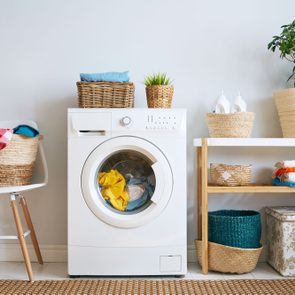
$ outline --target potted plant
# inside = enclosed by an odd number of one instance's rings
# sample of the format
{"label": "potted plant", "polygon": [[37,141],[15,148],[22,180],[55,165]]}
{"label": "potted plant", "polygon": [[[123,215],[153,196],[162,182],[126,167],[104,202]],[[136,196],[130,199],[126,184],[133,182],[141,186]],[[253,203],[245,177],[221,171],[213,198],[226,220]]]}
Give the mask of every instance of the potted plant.
{"label": "potted plant", "polygon": [[284,137],[295,137],[295,19],[293,22],[287,25],[281,26],[282,30],[281,34],[278,36],[273,36],[272,41],[268,45],[268,49],[275,52],[277,48],[280,52],[280,57],[292,63],[293,65],[292,72],[287,81],[288,82],[294,80],[292,84],[293,87],[281,90],[275,92],[274,95],[279,116]]}
{"label": "potted plant", "polygon": [[157,74],[152,74],[147,76],[144,81],[144,83],[146,87],[146,91],[147,103],[149,108],[171,108],[172,101],[174,90],[171,79],[165,74],[167,73],[155,73]]}

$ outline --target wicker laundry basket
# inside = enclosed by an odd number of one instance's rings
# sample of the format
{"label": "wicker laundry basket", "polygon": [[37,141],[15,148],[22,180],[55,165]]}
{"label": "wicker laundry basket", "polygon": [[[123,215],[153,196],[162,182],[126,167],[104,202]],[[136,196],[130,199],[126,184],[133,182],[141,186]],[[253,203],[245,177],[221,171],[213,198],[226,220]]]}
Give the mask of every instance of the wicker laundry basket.
{"label": "wicker laundry basket", "polygon": [[210,166],[210,175],[212,184],[223,186],[239,186],[248,185],[251,183],[251,179],[252,165],[235,165],[221,164],[217,164],[211,163]]}
{"label": "wicker laundry basket", "polygon": [[207,121],[209,132],[210,137],[227,138],[240,138],[238,137],[246,138],[251,136],[255,114],[252,112],[236,112],[238,113],[227,114],[223,114],[207,113]]}
{"label": "wicker laundry basket", "polygon": [[[262,246],[258,248],[248,249],[239,248],[231,247],[211,242],[208,242],[208,266],[209,270],[225,273],[238,273],[238,274],[250,272],[255,269],[260,255],[263,248]],[[202,266],[202,241],[198,240],[195,240],[197,258],[200,265]]]}
{"label": "wicker laundry basket", "polygon": [[134,96],[135,88],[133,83],[125,82],[77,82],[78,97],[79,107],[82,108],[130,108],[134,107]]}
{"label": "wicker laundry basket", "polygon": [[260,246],[261,234],[261,222],[260,213],[256,211],[250,210],[220,210],[216,211],[208,212],[208,239],[209,241],[228,246],[242,248],[257,248]]}
{"label": "wicker laundry basket", "polygon": [[173,85],[149,85],[151,86],[146,86],[146,91],[147,103],[149,108],[171,108],[174,90],[174,89]]}
{"label": "wicker laundry basket", "polygon": [[38,147],[39,136],[33,138],[29,137],[25,137],[17,134],[13,134],[12,138],[8,146],[1,150],[0,151],[0,186],[12,186],[27,185],[31,183],[34,165],[35,163]]}

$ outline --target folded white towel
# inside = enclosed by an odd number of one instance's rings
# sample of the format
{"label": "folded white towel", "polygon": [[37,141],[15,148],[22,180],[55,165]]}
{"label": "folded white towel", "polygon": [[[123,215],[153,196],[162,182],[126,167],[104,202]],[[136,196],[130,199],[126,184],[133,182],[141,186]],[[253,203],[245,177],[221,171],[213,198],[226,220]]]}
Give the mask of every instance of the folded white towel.
{"label": "folded white towel", "polygon": [[282,181],[285,182],[295,182],[295,172],[290,172],[283,174],[281,177]]}
{"label": "folded white towel", "polygon": [[286,161],[277,162],[275,165],[275,167],[280,168],[285,168],[289,167],[290,168],[295,167],[295,160],[284,160]]}

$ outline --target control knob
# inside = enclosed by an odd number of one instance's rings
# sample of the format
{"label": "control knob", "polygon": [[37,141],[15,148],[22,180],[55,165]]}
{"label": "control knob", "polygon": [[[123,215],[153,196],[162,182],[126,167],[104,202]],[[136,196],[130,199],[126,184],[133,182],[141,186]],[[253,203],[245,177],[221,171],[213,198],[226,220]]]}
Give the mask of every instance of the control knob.
{"label": "control knob", "polygon": [[129,127],[132,123],[132,121],[130,117],[128,116],[126,116],[122,118],[120,122],[122,126]]}

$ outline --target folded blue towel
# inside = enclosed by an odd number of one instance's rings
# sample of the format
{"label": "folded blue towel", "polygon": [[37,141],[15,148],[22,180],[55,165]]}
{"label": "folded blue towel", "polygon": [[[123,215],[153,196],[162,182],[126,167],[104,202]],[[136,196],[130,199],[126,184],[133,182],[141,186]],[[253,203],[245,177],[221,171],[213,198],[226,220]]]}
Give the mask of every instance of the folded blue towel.
{"label": "folded blue towel", "polygon": [[13,129],[13,133],[26,136],[27,137],[35,137],[39,135],[39,131],[32,127],[28,125],[19,125]]}
{"label": "folded blue towel", "polygon": [[277,177],[272,180],[272,184],[276,186],[286,186],[295,187],[295,182],[281,182],[280,178]]}
{"label": "folded blue towel", "polygon": [[81,73],[80,76],[81,81],[90,82],[103,82],[101,81],[108,82],[129,82],[129,71],[124,71],[126,72],[115,72],[95,73]]}

